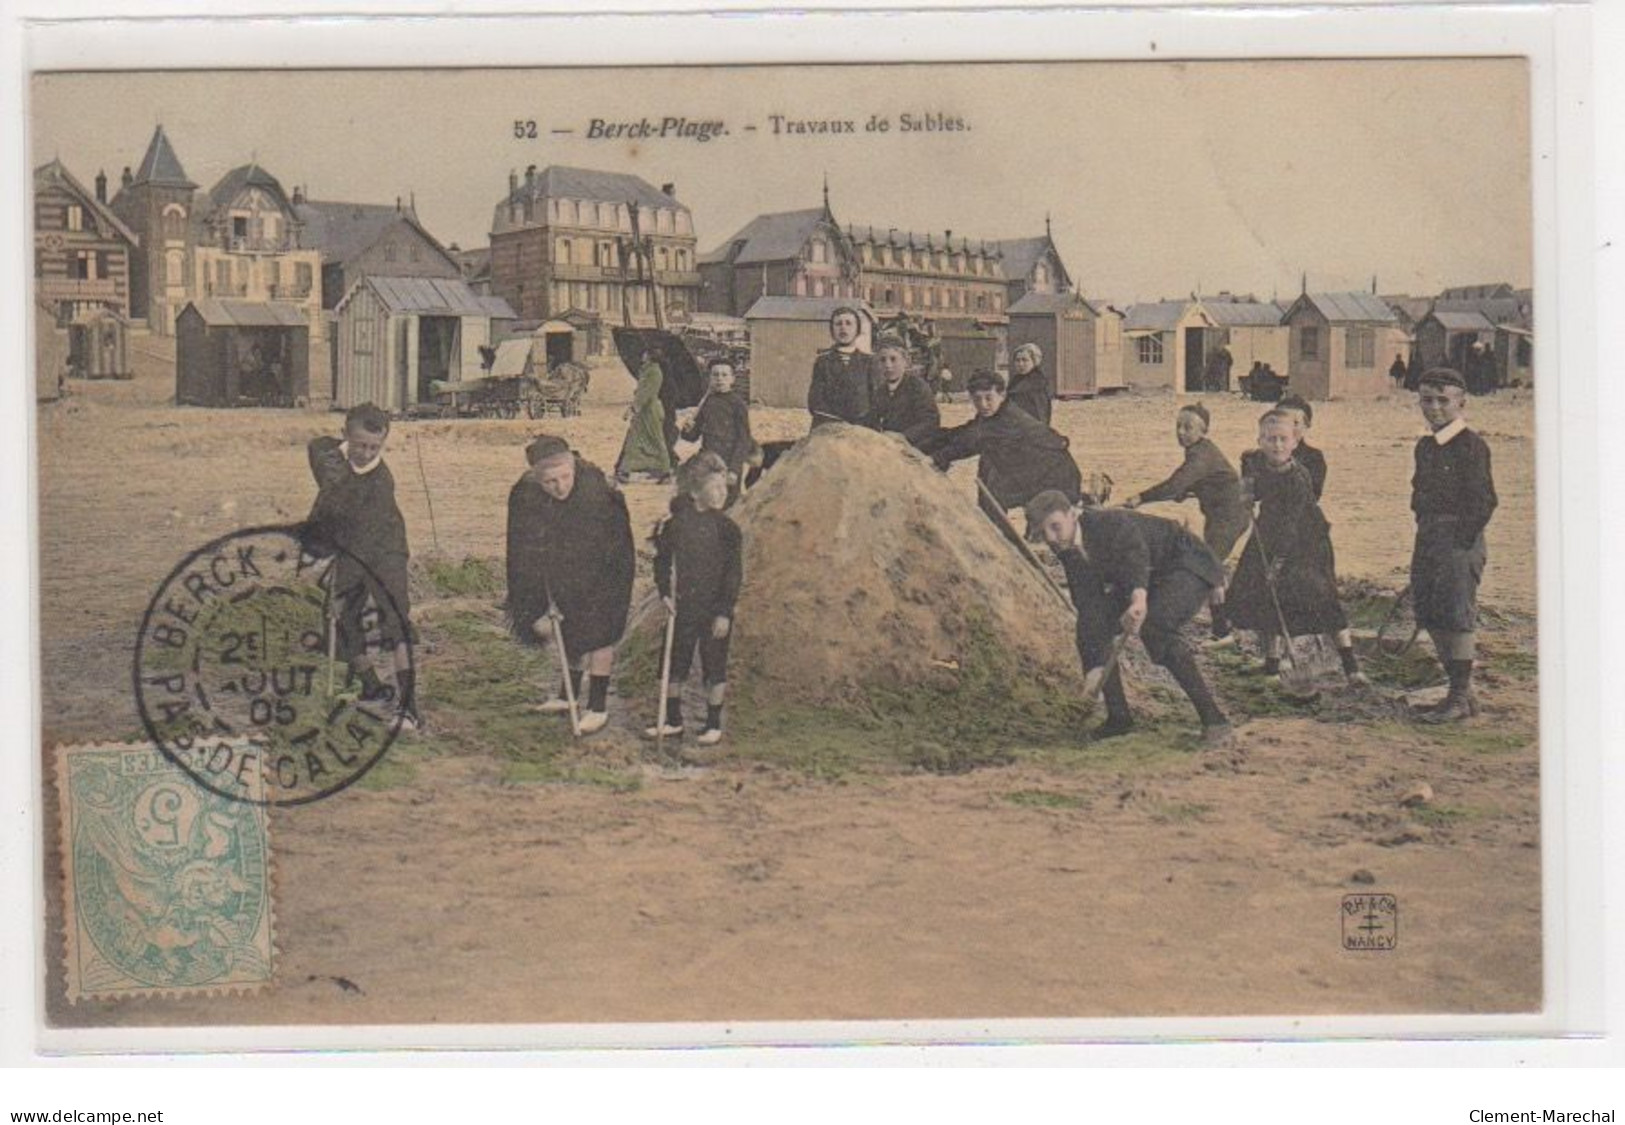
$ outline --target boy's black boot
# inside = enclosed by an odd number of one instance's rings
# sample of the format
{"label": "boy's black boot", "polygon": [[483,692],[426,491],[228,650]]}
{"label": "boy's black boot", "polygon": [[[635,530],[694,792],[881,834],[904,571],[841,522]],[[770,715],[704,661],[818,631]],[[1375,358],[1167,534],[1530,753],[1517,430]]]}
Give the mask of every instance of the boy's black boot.
{"label": "boy's black boot", "polygon": [[1446,696],[1437,706],[1426,709],[1418,716],[1418,720],[1425,723],[1444,723],[1460,721],[1474,716],[1478,709],[1471,685],[1473,660],[1451,660],[1446,663],[1449,686]]}
{"label": "boy's black boot", "polygon": [[395,689],[390,685],[383,683],[370,663],[351,664],[347,678],[347,683],[360,679],[361,699],[367,702],[392,701],[395,696]]}
{"label": "boy's black boot", "polygon": [[405,669],[396,671],[395,675],[397,688],[397,706],[401,712],[416,721],[421,720],[416,706],[415,687],[415,669]]}
{"label": "boy's black boot", "polygon": [[1191,701],[1205,731],[1211,728],[1224,728],[1228,732],[1228,720],[1218,706],[1193,656],[1183,643],[1175,643],[1164,656],[1163,665]]}
{"label": "boy's black boot", "polygon": [[1090,741],[1097,741],[1120,736],[1131,732],[1134,728],[1132,713],[1129,707],[1120,671],[1114,668],[1103,684],[1102,692],[1107,708],[1106,720],[1090,732]]}

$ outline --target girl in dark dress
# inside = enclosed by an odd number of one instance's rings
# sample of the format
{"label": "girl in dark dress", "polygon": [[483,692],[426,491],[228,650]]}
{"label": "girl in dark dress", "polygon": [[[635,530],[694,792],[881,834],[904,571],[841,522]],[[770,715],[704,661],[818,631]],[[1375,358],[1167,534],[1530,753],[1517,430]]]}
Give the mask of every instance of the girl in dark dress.
{"label": "girl in dark dress", "polygon": [[1296,420],[1283,411],[1270,411],[1260,420],[1258,449],[1243,454],[1241,473],[1246,497],[1257,504],[1257,516],[1226,601],[1234,625],[1259,633],[1265,642],[1265,673],[1278,673],[1282,648],[1282,618],[1289,636],[1334,634],[1345,677],[1352,683],[1363,683],[1346,617],[1339,603],[1329,524],[1317,504],[1309,471],[1292,456],[1297,442]]}
{"label": "girl in dark dress", "polygon": [[[511,490],[508,505],[507,543],[508,617],[513,634],[524,644],[551,643],[554,628],[561,630],[573,695],[578,694],[583,671],[588,675],[588,701],[579,721],[579,733],[590,734],[607,725],[607,694],[615,647],[626,627],[635,566],[635,548],[625,499],[599,468],[581,459],[560,437],[539,437],[525,450],[530,467]],[[562,684],[559,698],[542,703],[538,709],[549,714],[569,713]],[[548,611],[556,606],[561,619],[556,622]]]}

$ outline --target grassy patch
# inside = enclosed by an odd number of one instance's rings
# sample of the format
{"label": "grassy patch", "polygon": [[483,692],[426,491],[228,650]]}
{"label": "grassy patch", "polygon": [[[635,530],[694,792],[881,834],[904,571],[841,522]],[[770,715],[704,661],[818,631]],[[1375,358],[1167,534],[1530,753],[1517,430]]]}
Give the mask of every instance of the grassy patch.
{"label": "grassy patch", "polygon": [[960,654],[960,670],[955,676],[931,683],[900,687],[874,686],[867,690],[870,717],[876,722],[915,737],[917,745],[951,747],[961,758],[970,746],[1003,762],[1016,747],[1077,743],[1079,734],[1098,713],[1082,704],[1065,686],[1045,683],[1015,661],[999,646],[986,622],[971,619]]}
{"label": "grassy patch", "polygon": [[436,756],[435,748],[425,738],[413,735],[401,735],[390,747],[379,761],[356,783],[359,788],[371,791],[386,791],[411,785],[416,779],[420,765]]}
{"label": "grassy patch", "polygon": [[1410,810],[1412,818],[1419,823],[1434,828],[1446,828],[1484,815],[1481,810],[1459,806],[1437,805],[1424,805]]}
{"label": "grassy patch", "polygon": [[1215,689],[1229,710],[1249,718],[1300,718],[1314,713],[1313,703],[1295,702],[1286,695],[1277,677],[1259,673],[1257,660],[1232,649],[1218,649],[1211,653],[1208,662]]}
{"label": "grassy patch", "polygon": [[1382,652],[1375,642],[1356,641],[1363,669],[1374,684],[1406,691],[1441,684],[1444,679],[1443,672],[1429,647],[1424,643],[1415,644],[1402,654],[1392,655]]}
{"label": "grassy patch", "polygon": [[492,752],[504,757],[531,758],[550,756],[569,745],[568,729],[562,724],[538,715],[530,708],[551,688],[554,673],[539,650],[515,643],[497,621],[471,611],[460,611],[432,622],[425,628],[437,645],[435,661],[424,678],[422,690],[425,711],[433,717],[432,741],[448,749]]}
{"label": "grassy patch", "polygon": [[1394,604],[1399,592],[1366,580],[1345,580],[1339,583],[1341,603],[1351,628],[1376,630],[1380,627]]}
{"label": "grassy patch", "polygon": [[443,597],[461,597],[499,594],[505,585],[495,560],[467,557],[458,562],[444,559],[429,559],[424,568],[425,575],[434,593]]}
{"label": "grassy patch", "polygon": [[1484,726],[1481,721],[1435,725],[1399,722],[1380,722],[1367,728],[1373,737],[1456,749],[1471,753],[1491,755],[1516,753],[1535,746],[1537,737],[1536,733],[1521,726],[1511,730],[1504,726]]}
{"label": "grassy patch", "polygon": [[1471,723],[1456,723],[1418,728],[1422,737],[1435,744],[1476,754],[1495,755],[1516,753],[1533,747],[1536,743],[1536,735],[1531,731],[1482,726]]}
{"label": "grassy patch", "polygon": [[553,689],[555,671],[539,650],[516,644],[496,620],[472,611],[457,611],[424,626],[437,645],[435,661],[422,686],[424,710],[431,720],[430,734],[392,748],[392,758],[403,747],[414,748],[381,780],[399,783],[399,770],[438,753],[493,755],[498,759],[500,780],[506,784],[562,783],[597,786],[628,793],[642,786],[640,777],[572,760],[573,745],[566,722],[537,714],[531,706]]}
{"label": "grassy patch", "polygon": [[1078,809],[1087,807],[1087,801],[1078,796],[1045,790],[1021,790],[1005,794],[1005,799],[1012,804],[1025,807],[1052,809]]}
{"label": "grassy patch", "polygon": [[1517,649],[1486,648],[1480,654],[1481,664],[1489,670],[1508,677],[1532,681],[1538,677],[1538,657],[1536,653]]}
{"label": "grassy patch", "polygon": [[642,782],[638,776],[592,766],[570,766],[551,759],[508,758],[503,761],[500,775],[501,783],[507,785],[562,783],[602,787],[616,794],[635,792],[641,788]]}
{"label": "grassy patch", "polygon": [[1201,821],[1212,808],[1210,804],[1190,802],[1164,802],[1158,801],[1150,806],[1149,814],[1152,820],[1162,824],[1177,824]]}
{"label": "grassy patch", "polygon": [[[1144,731],[1096,745],[1087,745],[1084,733],[1104,716],[1099,709],[1082,706],[1074,683],[1049,683],[1015,660],[995,640],[985,621],[969,621],[957,673],[932,682],[898,687],[867,685],[840,702],[823,706],[780,701],[768,690],[745,679],[731,686],[728,740],[714,761],[771,763],[826,781],[845,782],[855,776],[903,772],[955,774],[1027,760],[1057,768],[1139,769],[1166,763],[1195,749],[1195,728],[1166,721],[1187,704],[1152,686],[1149,705],[1140,706]],[[661,632],[647,628],[629,639],[618,656],[618,689],[624,698],[653,698],[658,689]]]}

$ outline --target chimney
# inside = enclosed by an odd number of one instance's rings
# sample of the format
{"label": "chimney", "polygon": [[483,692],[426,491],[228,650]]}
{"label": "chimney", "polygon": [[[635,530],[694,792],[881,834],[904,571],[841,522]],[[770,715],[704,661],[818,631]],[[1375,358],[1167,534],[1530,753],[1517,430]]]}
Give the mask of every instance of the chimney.
{"label": "chimney", "polygon": [[398,214],[402,211],[402,197],[397,194],[395,205]]}
{"label": "chimney", "polygon": [[508,210],[510,224],[517,224],[519,220],[520,210],[517,198],[518,192],[518,178],[517,171],[511,169],[509,177]]}
{"label": "chimney", "polygon": [[662,184],[661,189],[662,193],[671,198],[675,198],[675,184],[670,182]]}
{"label": "chimney", "polygon": [[107,202],[106,194],[107,184],[107,178],[104,171],[99,170],[95,180],[95,194],[97,202],[104,204]]}
{"label": "chimney", "polygon": [[133,175],[130,166],[124,166],[121,179],[121,186],[128,189],[133,183]]}
{"label": "chimney", "polygon": [[536,176],[536,166],[533,164],[527,167],[525,175],[525,180],[527,191],[528,192],[533,190]]}
{"label": "chimney", "polygon": [[295,185],[292,197],[292,203],[296,206],[300,206],[304,204],[306,200],[304,189],[302,185]]}

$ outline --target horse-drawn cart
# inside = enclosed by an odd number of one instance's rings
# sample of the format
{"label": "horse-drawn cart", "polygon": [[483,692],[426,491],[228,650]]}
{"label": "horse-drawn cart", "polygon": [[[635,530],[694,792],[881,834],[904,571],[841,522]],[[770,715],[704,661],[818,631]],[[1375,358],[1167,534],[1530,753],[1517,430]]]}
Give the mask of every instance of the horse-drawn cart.
{"label": "horse-drawn cart", "polygon": [[590,378],[589,368],[568,358],[552,358],[545,373],[539,373],[531,338],[524,336],[503,341],[494,348],[480,348],[485,360],[482,376],[458,382],[435,382],[433,403],[423,405],[418,413],[447,418],[471,417],[513,419],[523,414],[534,421],[553,411],[563,418],[579,415]]}

